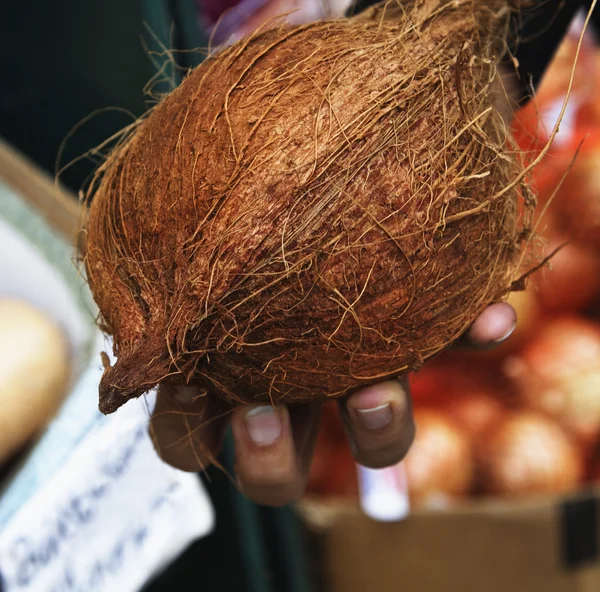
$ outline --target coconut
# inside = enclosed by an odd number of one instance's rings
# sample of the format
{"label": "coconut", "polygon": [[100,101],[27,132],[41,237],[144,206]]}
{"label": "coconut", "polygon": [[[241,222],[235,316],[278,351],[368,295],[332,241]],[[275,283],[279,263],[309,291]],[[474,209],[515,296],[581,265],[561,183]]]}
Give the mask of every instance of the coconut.
{"label": "coconut", "polygon": [[524,249],[529,242],[534,200],[524,180],[524,168],[496,106],[497,65],[502,56],[504,30],[509,12],[505,3],[470,0],[416,0],[398,5],[387,2],[355,17],[262,31],[212,55],[138,123],[100,167],[87,195],[90,200],[85,268],[106,331],[112,335],[117,363],[106,368],[100,387],[100,409],[107,414],[164,381],[197,385],[201,392],[236,402],[296,402],[341,396],[358,387],[413,371],[460,336],[487,305],[508,295],[521,275]]}

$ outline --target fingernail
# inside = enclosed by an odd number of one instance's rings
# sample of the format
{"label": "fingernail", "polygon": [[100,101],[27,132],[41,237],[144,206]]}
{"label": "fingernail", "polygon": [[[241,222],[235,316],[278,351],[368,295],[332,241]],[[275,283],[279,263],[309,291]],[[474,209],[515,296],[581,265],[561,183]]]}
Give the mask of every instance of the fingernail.
{"label": "fingernail", "polygon": [[510,328],[501,338],[497,339],[495,343],[497,344],[501,344],[502,343],[510,337],[515,330],[516,328],[516,321]]}
{"label": "fingernail", "polygon": [[362,425],[367,429],[372,430],[380,429],[390,424],[392,420],[392,411],[390,403],[386,403],[376,407],[365,409],[356,409],[357,416]]}
{"label": "fingernail", "polygon": [[247,412],[244,417],[247,431],[251,440],[256,446],[265,447],[274,444],[281,435],[282,431],[282,423],[280,413],[272,406],[265,405],[256,407]]}

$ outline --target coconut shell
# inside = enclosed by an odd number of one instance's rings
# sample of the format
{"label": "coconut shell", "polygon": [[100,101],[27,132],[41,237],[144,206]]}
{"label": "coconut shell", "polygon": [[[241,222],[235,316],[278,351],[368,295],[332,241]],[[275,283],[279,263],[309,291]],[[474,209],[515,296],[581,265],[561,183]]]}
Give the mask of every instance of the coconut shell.
{"label": "coconut shell", "polygon": [[234,402],[298,401],[340,396],[360,386],[411,371],[454,341],[489,303],[506,296],[520,275],[534,202],[523,180],[523,168],[495,104],[493,89],[503,11],[491,12],[491,2],[424,0],[387,8],[379,6],[357,17],[276,29],[253,36],[211,56],[139,122],[101,166],[91,187],[85,264],[91,288],[101,313],[103,327],[114,337],[115,365],[106,369],[100,387],[100,407],[106,414],[165,380],[198,385],[201,390]]}

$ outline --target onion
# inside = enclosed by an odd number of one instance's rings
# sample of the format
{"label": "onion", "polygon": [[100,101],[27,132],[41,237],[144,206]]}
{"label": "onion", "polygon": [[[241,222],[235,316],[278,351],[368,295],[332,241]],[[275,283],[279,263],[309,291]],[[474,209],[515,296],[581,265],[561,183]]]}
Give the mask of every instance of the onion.
{"label": "onion", "polygon": [[534,273],[533,280],[538,291],[538,297],[544,309],[550,313],[577,311],[582,309],[594,302],[600,294],[600,261],[594,252],[582,245],[567,241],[566,237],[553,236],[548,244],[548,253],[552,253],[558,246],[565,245],[552,258],[550,262],[550,269],[543,268]]}
{"label": "onion", "polygon": [[[538,166],[532,172],[532,184],[536,189],[540,203],[545,204],[556,189],[571,163],[579,142],[587,135],[588,129],[582,129],[581,124],[582,120],[599,123],[597,102],[598,90],[598,74],[596,42],[593,35],[588,31],[585,35],[574,72],[575,59],[580,39],[580,31],[571,29],[559,46],[543,78],[534,98],[523,108],[517,112],[512,124],[513,132],[521,149],[527,154],[530,160],[536,158],[547,143],[570,84],[572,73],[574,75],[570,98],[563,123],[549,151]],[[565,188],[570,184],[568,179]]]}
{"label": "onion", "polygon": [[517,356],[507,358],[504,363],[504,370],[514,383],[524,403],[533,409],[552,416],[586,442],[591,442],[598,436],[600,426],[600,327],[594,322],[572,316],[564,316],[548,321],[540,327],[539,335]]}
{"label": "onion", "polygon": [[581,453],[557,423],[541,415],[531,412],[516,412],[499,423],[488,434],[484,434],[477,444],[480,482],[485,492],[509,496],[520,496],[530,494],[555,493],[567,492],[578,486],[583,475],[583,465]]}
{"label": "onion", "polygon": [[488,431],[491,428],[500,420],[505,413],[504,406],[497,397],[487,392],[476,392],[469,392],[453,398],[448,402],[446,409],[448,415],[468,433],[471,437],[477,437]]}
{"label": "onion", "polygon": [[[466,393],[478,392],[489,390],[492,385],[489,377],[493,376],[493,391],[499,394],[504,391],[505,384],[501,383],[503,376],[497,376],[495,365],[480,352],[473,354],[469,351],[456,349],[446,351],[423,368],[410,376],[410,388],[412,397],[417,407],[445,407],[447,403]],[[482,357],[486,363],[482,364]]]}
{"label": "onion", "polygon": [[410,376],[410,388],[412,398],[417,406],[441,406],[456,393],[460,391],[464,384],[464,378],[470,375],[464,373],[464,369],[461,364],[451,364],[439,363],[440,359],[434,360],[423,368]]}
{"label": "onion", "polygon": [[0,299],[0,409],[0,465],[21,447],[44,426],[56,410],[66,394],[70,370],[67,342],[58,327],[42,313],[25,302],[9,299]]}
{"label": "onion", "polygon": [[[578,155],[568,176],[557,194],[555,207],[564,232],[570,237],[586,242],[596,248],[600,248],[600,127],[580,131],[590,133],[589,137],[585,138]],[[577,146],[571,146],[569,151],[573,156]]]}
{"label": "onion", "polygon": [[113,335],[117,362],[106,369],[100,385],[100,409],[107,414],[163,381],[196,384],[204,393],[238,403],[310,401],[342,396],[359,387],[412,371],[455,341],[489,304],[506,296],[519,282],[530,243],[534,200],[522,174],[523,164],[496,105],[495,78],[510,10],[505,1],[435,0],[404,5],[383,2],[354,18],[323,21],[297,27],[283,26],[235,43],[210,57],[136,125],[100,168],[87,194],[91,202],[87,231],[86,272],[106,330]]}
{"label": "onion", "polygon": [[437,411],[426,409],[415,409],[416,437],[404,461],[410,496],[416,503],[426,503],[440,499],[451,499],[467,495],[473,483],[474,469],[471,442],[465,433],[454,423],[443,414]]}

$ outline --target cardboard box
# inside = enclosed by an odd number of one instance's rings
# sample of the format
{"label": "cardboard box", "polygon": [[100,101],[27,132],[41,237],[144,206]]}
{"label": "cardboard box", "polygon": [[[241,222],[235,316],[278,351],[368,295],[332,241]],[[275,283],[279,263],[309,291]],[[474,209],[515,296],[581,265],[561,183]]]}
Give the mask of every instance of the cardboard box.
{"label": "cardboard box", "polygon": [[303,500],[298,507],[318,548],[316,554],[324,590],[332,592],[600,592],[600,490],[592,490],[565,498],[547,498],[511,503],[502,500],[477,502],[445,511],[418,511],[400,523],[377,523],[363,515],[356,504],[349,502],[323,502],[316,500]]}

